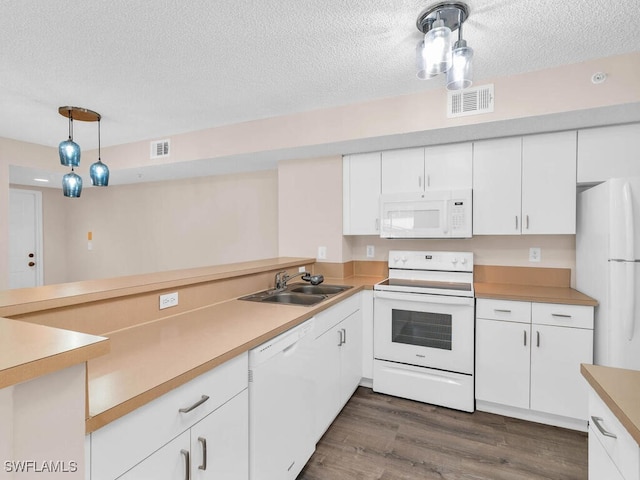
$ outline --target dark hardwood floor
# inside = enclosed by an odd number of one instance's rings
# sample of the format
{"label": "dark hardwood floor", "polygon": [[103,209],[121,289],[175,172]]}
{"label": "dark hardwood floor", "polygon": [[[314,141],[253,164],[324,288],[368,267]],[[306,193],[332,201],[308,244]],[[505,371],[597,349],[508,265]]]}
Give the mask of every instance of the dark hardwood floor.
{"label": "dark hardwood floor", "polygon": [[316,451],[297,480],[399,480],[422,479],[525,480],[551,479],[556,480],[587,480],[587,434],[481,412],[470,414],[375,393],[371,389],[360,387],[318,444]]}

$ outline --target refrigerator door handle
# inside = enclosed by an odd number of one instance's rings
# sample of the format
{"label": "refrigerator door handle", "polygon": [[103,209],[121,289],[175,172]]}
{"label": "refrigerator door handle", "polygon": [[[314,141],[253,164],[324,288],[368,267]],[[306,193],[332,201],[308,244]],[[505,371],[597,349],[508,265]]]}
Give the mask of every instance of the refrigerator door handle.
{"label": "refrigerator door handle", "polygon": [[623,324],[624,330],[629,341],[633,340],[635,327],[635,296],[636,292],[635,285],[635,262],[625,262],[625,288],[626,292],[625,307],[623,315]]}
{"label": "refrigerator door handle", "polygon": [[633,201],[630,183],[626,181],[622,188],[623,212],[626,230],[625,228],[625,256],[623,260],[634,261],[635,259],[634,245],[635,247],[634,234],[635,231],[634,220]]}

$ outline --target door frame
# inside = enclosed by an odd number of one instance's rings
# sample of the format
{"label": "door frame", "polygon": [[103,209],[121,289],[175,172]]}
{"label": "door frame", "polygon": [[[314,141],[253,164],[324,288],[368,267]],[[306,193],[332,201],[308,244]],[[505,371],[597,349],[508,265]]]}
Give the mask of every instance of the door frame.
{"label": "door frame", "polygon": [[[36,264],[36,286],[42,286],[44,283],[43,265],[44,261],[43,250],[43,222],[42,199],[42,192],[38,190],[24,189],[9,187],[9,193],[14,192],[30,195],[34,197],[35,207],[35,258],[37,259]],[[12,254],[10,246],[9,247],[9,255]],[[11,202],[9,202],[9,208],[11,208]],[[8,288],[12,288],[10,284]]]}

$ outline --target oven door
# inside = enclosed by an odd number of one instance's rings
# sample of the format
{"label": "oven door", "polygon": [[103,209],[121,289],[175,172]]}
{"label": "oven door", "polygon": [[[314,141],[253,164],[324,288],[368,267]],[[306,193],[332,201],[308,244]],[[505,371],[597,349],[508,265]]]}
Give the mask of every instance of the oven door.
{"label": "oven door", "polygon": [[379,359],[472,375],[474,368],[474,298],[379,291],[374,291],[374,358]]}

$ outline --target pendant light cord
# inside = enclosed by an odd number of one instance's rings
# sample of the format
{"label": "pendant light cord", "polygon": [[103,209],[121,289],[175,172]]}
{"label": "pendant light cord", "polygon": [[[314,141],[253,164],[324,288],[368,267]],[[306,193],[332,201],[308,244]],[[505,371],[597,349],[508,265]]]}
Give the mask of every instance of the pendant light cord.
{"label": "pendant light cord", "polygon": [[73,111],[69,110],[69,140],[73,141],[73,119],[72,112]]}
{"label": "pendant light cord", "polygon": [[100,125],[100,119],[98,119],[98,162],[101,162],[101,139],[100,130],[101,132]]}

